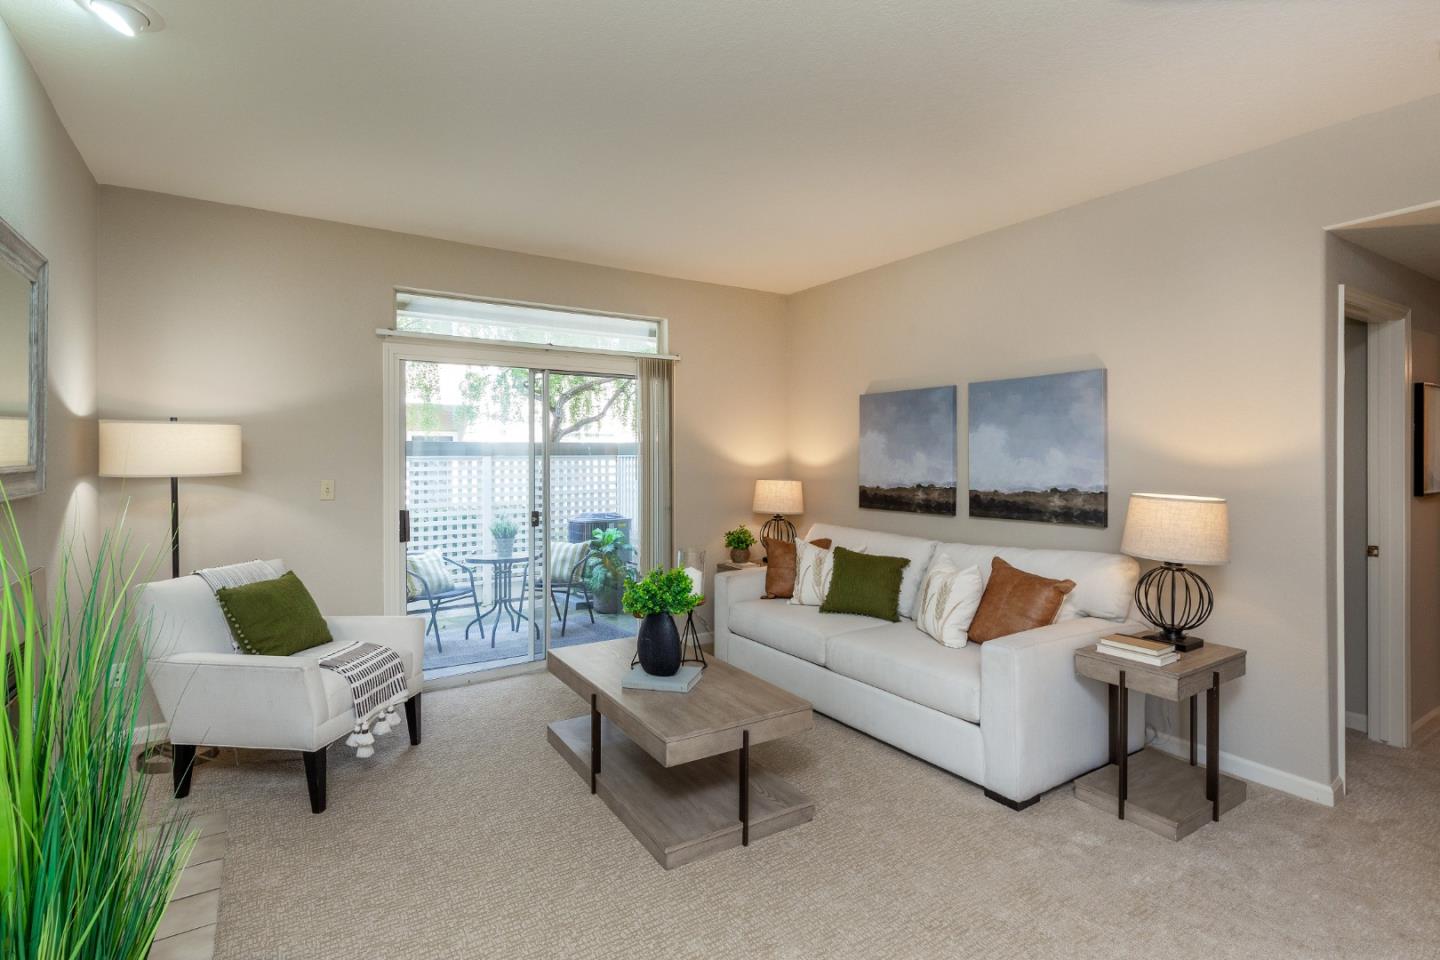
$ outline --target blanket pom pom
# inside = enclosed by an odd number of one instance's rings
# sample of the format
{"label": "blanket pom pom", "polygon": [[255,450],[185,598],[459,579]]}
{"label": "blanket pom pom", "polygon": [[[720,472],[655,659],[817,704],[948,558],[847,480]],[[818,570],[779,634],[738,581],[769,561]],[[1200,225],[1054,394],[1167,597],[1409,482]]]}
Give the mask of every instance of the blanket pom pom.
{"label": "blanket pom pom", "polygon": [[390,733],[391,728],[391,724],[389,716],[383,716],[372,726],[373,735],[380,736]]}
{"label": "blanket pom pom", "polygon": [[356,751],[356,757],[363,759],[371,757],[374,755],[374,750],[373,746],[367,745],[362,745]]}
{"label": "blanket pom pom", "polygon": [[355,748],[359,746],[358,733],[354,731],[352,731],[347,738],[345,742],[345,745],[350,748]]}

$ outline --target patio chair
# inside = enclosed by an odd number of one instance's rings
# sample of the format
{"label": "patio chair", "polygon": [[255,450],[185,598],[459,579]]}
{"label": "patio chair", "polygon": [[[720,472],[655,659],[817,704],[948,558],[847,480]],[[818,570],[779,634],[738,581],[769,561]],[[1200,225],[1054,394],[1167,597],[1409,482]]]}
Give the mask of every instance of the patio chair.
{"label": "patio chair", "polygon": [[[566,542],[551,542],[549,546],[548,561],[550,572],[550,600],[557,616],[561,621],[561,637],[565,635],[572,595],[578,592],[584,602],[592,625],[595,621],[588,585],[584,577],[586,561],[589,555],[590,544],[586,540],[578,543]],[[537,577],[536,583],[537,589],[543,586]]]}
{"label": "patio chair", "polygon": [[[407,600],[407,614],[412,604],[425,603],[423,610],[429,612],[429,625],[427,631],[434,634],[438,652],[443,653],[443,644],[438,624],[438,612],[458,606],[469,605],[474,609],[476,620],[480,621],[480,608],[472,568],[436,551],[407,555],[406,562]],[[451,573],[451,566],[465,572],[468,585],[456,586]],[[485,637],[483,622],[480,622],[481,640]]]}

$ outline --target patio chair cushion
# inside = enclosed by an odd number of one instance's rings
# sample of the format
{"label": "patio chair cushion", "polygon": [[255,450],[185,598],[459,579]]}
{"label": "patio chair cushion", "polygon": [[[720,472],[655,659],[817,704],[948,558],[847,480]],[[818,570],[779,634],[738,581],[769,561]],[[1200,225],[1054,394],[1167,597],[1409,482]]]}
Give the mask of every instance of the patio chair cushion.
{"label": "patio chair cushion", "polygon": [[450,566],[439,551],[427,551],[407,556],[406,562],[407,574],[407,590],[410,598],[419,598],[451,590],[454,586],[450,573]]}
{"label": "patio chair cushion", "polygon": [[552,541],[549,546],[549,572],[552,583],[566,583],[570,582],[576,566],[588,552],[590,544],[584,541],[575,543]]}

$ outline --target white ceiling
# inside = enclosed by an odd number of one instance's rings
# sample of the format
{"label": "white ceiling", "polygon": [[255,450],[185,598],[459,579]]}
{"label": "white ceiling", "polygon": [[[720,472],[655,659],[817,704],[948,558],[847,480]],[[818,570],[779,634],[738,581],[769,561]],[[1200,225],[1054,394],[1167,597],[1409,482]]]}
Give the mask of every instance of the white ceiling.
{"label": "white ceiling", "polygon": [[1336,228],[1333,232],[1345,239],[1433,279],[1440,280],[1440,204],[1432,204],[1424,207],[1378,217]]}
{"label": "white ceiling", "polygon": [[72,0],[0,0],[2,14],[34,64],[79,148],[99,181],[682,277],[789,292],[1360,115],[1440,92],[1440,5],[1431,0],[406,0],[147,0],[166,20],[165,30],[129,41],[110,32]]}

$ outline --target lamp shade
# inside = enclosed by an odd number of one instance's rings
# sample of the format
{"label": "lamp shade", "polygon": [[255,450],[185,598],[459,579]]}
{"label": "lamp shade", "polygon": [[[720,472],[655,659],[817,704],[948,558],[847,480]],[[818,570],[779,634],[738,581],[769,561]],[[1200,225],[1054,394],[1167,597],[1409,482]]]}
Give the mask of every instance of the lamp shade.
{"label": "lamp shade", "polygon": [[1130,497],[1121,549],[1125,553],[1135,557],[1180,564],[1219,565],[1229,562],[1228,510],[1226,499],[1163,494],[1137,493]]}
{"label": "lamp shade", "polygon": [[795,480],[758,480],[755,485],[753,508],[754,513],[782,515],[791,514],[803,514],[804,508],[802,482]]}
{"label": "lamp shade", "polygon": [[153,421],[121,421],[101,420],[99,427],[99,475],[106,477],[191,477],[232,475],[241,473],[241,427],[235,424]]}

